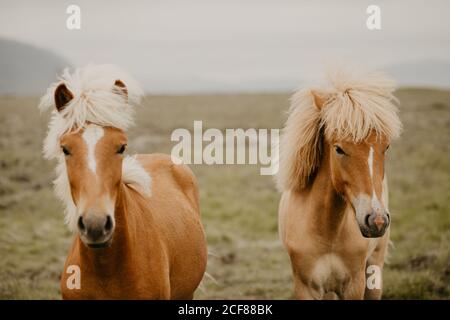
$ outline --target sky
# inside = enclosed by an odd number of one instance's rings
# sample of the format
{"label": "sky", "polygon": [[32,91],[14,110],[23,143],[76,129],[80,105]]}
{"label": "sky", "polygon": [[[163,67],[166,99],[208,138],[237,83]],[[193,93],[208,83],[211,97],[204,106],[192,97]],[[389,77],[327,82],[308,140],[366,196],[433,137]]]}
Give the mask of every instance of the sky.
{"label": "sky", "polygon": [[[50,50],[62,56],[75,67],[90,63],[114,63],[126,69],[142,82],[146,90],[152,92],[243,91],[272,91],[293,89],[304,82],[319,79],[327,66],[339,63],[369,69],[395,70],[403,85],[424,85],[450,87],[450,79],[439,73],[450,69],[450,1],[442,0],[423,1],[419,0],[373,1],[357,0],[325,1],[267,0],[179,0],[143,1],[46,1],[0,0],[0,37],[16,40]],[[368,30],[366,26],[367,8],[371,3],[381,7],[381,30]],[[71,3],[81,7],[81,30],[66,29],[67,8]],[[415,66],[424,73],[423,77],[414,73]]]}

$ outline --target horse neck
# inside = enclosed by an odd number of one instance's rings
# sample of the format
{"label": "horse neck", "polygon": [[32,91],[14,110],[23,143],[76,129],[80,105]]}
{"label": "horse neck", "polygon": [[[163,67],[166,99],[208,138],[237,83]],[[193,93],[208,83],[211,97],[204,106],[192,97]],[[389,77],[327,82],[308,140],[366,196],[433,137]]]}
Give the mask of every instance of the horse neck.
{"label": "horse neck", "polygon": [[318,234],[322,237],[332,239],[341,229],[345,216],[347,205],[343,197],[339,194],[337,192],[333,185],[331,177],[332,175],[330,164],[330,157],[328,145],[324,141],[323,152],[321,162],[310,188],[310,195],[313,199],[311,202],[315,229],[317,228]]}
{"label": "horse neck", "polygon": [[108,269],[113,274],[115,270],[123,268],[123,264],[130,260],[133,253],[134,240],[132,230],[136,230],[136,224],[140,222],[133,215],[130,209],[130,205],[133,200],[127,186],[120,184],[116,201],[114,218],[115,220],[115,228],[112,243],[110,247],[96,250],[88,248],[83,244],[79,236],[77,236],[78,247],[80,260],[87,265],[91,266],[94,271],[98,271],[104,275],[108,275]]}

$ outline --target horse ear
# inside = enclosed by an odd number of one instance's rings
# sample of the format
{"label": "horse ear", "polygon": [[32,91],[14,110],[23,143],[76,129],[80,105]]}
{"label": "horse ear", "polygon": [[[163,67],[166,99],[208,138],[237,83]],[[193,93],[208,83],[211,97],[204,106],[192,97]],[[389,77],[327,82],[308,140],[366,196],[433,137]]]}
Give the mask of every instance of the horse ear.
{"label": "horse ear", "polygon": [[73,95],[63,82],[56,88],[54,95],[55,105],[58,112],[61,112],[68,103],[73,99]]}
{"label": "horse ear", "polygon": [[127,99],[128,97],[128,90],[125,84],[119,79],[117,79],[114,84],[114,85],[120,94],[123,94]]}
{"label": "horse ear", "polygon": [[311,95],[313,96],[313,100],[316,107],[320,110],[321,110],[327,101],[329,97],[327,93],[326,92],[322,92],[315,90],[311,90]]}

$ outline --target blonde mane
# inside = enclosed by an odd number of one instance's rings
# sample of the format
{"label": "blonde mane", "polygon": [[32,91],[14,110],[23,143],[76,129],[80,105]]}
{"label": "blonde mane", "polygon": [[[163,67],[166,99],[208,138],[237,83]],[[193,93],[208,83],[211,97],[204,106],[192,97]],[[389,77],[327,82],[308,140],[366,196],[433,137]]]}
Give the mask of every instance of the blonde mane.
{"label": "blonde mane", "polygon": [[363,75],[350,74],[339,70],[328,75],[329,87],[319,88],[299,89],[292,97],[289,115],[282,133],[280,145],[280,168],[276,178],[279,191],[290,190],[301,190],[307,186],[320,163],[321,151],[320,153],[322,135],[327,139],[335,138],[356,143],[363,141],[374,131],[379,135],[391,139],[397,138],[400,134],[402,126],[397,114],[397,101],[393,94],[395,88],[394,81],[379,73],[374,73]]}
{"label": "blonde mane", "polygon": [[[67,173],[64,157],[59,142],[62,135],[71,131],[81,129],[91,122],[101,126],[110,126],[126,131],[133,123],[134,107],[139,104],[143,92],[136,81],[124,71],[113,65],[89,65],[82,68],[78,68],[71,73],[69,69],[65,69],[58,81],[50,85],[46,93],[41,99],[39,106],[41,111],[52,110],[51,118],[49,123],[47,135],[44,141],[43,152],[45,158],[58,160],[56,171],[57,176],[54,182],[54,187],[57,197],[64,203],[66,211],[66,222],[71,230],[75,230],[76,224],[77,210],[72,198]],[[134,157],[127,157],[123,160],[122,181],[126,184],[144,194],[149,196],[151,180],[150,176]],[[73,95],[72,99],[61,111],[57,111],[54,97],[56,88],[63,82]],[[126,86],[127,94],[125,95],[114,86],[116,80],[123,82]]]}
{"label": "blonde mane", "polygon": [[[71,73],[69,69],[65,69],[58,81],[50,85],[46,93],[41,99],[39,106],[41,111],[52,110],[52,114],[47,136],[44,142],[44,156],[48,159],[57,158],[61,153],[59,142],[60,137],[65,133],[84,126],[89,122],[104,126],[109,126],[125,130],[133,124],[133,114],[134,106],[139,104],[142,92],[136,81],[125,72],[113,65],[90,65],[77,69]],[[63,82],[73,95],[73,99],[66,105],[62,111],[58,112],[55,105],[55,90]],[[127,96],[118,93],[114,86],[115,80],[121,80],[127,87]]]}

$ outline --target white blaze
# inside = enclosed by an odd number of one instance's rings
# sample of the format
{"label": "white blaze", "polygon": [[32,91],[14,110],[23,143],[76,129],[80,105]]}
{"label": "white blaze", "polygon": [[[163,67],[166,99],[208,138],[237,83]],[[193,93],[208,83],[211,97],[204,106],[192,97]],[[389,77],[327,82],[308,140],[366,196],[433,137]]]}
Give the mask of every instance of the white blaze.
{"label": "white blaze", "polygon": [[371,145],[369,152],[368,160],[368,165],[371,179],[372,183],[372,189],[373,187],[371,202],[372,208],[377,212],[381,212],[382,210],[382,206],[377,196],[374,188],[373,177],[373,156],[374,150],[373,152],[373,148]]}
{"label": "white blaze", "polygon": [[82,136],[86,143],[88,151],[87,156],[88,165],[91,170],[95,173],[96,171],[96,167],[95,148],[98,141],[102,138],[104,134],[104,130],[102,127],[95,125],[90,125],[85,128],[85,129]]}
{"label": "white blaze", "polygon": [[369,170],[372,181],[373,183],[373,147],[370,147],[368,159],[368,162]]}

